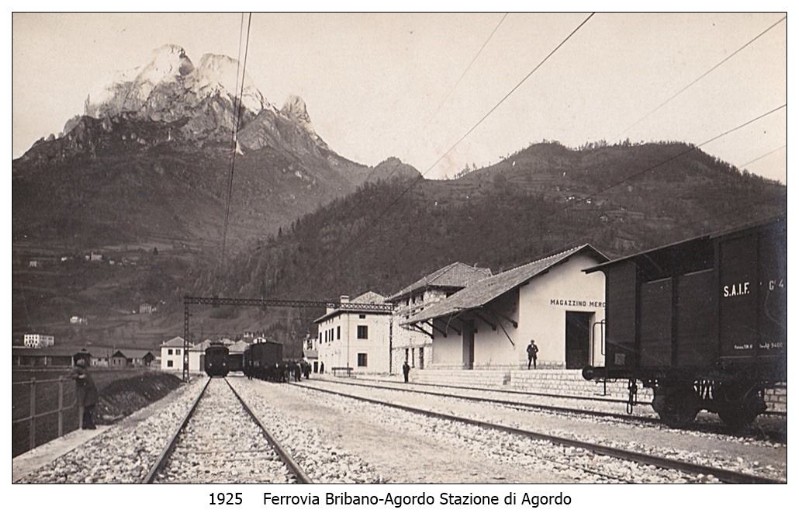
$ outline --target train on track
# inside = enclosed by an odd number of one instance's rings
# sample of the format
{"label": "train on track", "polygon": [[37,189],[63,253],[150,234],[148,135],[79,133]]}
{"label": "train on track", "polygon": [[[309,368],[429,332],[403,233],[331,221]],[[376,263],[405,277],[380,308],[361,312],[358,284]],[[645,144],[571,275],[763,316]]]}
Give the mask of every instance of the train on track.
{"label": "train on track", "polygon": [[294,346],[267,340],[263,338],[258,338],[241,353],[232,353],[222,342],[212,342],[204,352],[204,370],[209,377],[225,377],[231,372],[240,371],[251,378],[255,377],[263,380],[280,381],[286,380],[290,373],[294,372],[296,365],[301,363],[303,358],[302,346],[298,344]]}
{"label": "train on track", "polygon": [[209,377],[225,377],[231,371],[230,354],[227,346],[220,342],[212,342],[206,349],[204,353],[204,370]]}
{"label": "train on track", "polygon": [[247,377],[278,382],[284,381],[303,359],[302,345],[288,345],[259,338],[245,349],[242,359],[242,370]]}
{"label": "train on track", "polygon": [[724,233],[703,236],[605,263],[588,269],[586,273],[605,272],[606,283],[605,366],[586,367],[582,374],[587,380],[628,379],[631,403],[639,382],[654,389],[652,405],[664,423],[673,427],[683,427],[691,423],[701,409],[718,414],[722,421],[734,428],[745,426],[766,410],[763,391],[787,381],[787,220],[783,217],[761,224]]}

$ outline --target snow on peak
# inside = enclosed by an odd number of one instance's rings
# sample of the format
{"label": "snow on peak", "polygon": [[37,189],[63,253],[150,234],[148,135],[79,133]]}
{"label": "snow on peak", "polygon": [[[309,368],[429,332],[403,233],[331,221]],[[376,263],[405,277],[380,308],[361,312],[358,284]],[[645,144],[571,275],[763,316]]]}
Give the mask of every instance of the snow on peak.
{"label": "snow on peak", "polygon": [[306,105],[303,99],[296,95],[289,95],[280,111],[286,116],[301,122],[307,125],[310,125],[311,121],[307,111]]}
{"label": "snow on peak", "polygon": [[[194,89],[198,96],[203,97],[215,94],[227,95],[232,102],[234,97],[238,97],[240,92],[236,90],[242,87],[237,78],[241,73],[238,61],[227,56],[214,54],[204,54],[201,58],[200,63],[193,73]],[[272,108],[252,81],[245,73],[243,80],[244,84],[241,93],[242,106],[255,113],[259,113],[263,108]]]}
{"label": "snow on peak", "polygon": [[149,82],[152,84],[157,84],[165,82],[173,82],[179,77],[186,76],[194,70],[194,66],[182,47],[172,44],[168,44],[155,49],[152,53],[152,60],[146,65],[145,65],[135,79],[138,82]]}
{"label": "snow on peak", "polygon": [[[122,72],[116,72],[113,78],[89,93],[85,108],[85,115],[97,116],[101,113],[137,110],[142,107],[153,92],[160,86],[176,83],[187,91],[192,91],[200,100],[217,95],[225,97],[233,104],[234,98],[239,96],[237,76],[240,72],[237,60],[222,55],[208,54],[203,55],[198,66],[194,65],[182,47],[172,44],[166,44],[154,50],[148,63],[142,66]],[[275,110],[266,100],[250,78],[245,73],[242,94],[242,106],[256,114],[265,108]]]}

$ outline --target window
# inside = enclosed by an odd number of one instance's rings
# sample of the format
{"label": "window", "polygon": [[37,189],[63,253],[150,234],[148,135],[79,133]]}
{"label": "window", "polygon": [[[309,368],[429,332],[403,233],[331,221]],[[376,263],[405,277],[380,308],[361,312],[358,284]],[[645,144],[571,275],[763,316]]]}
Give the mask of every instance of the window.
{"label": "window", "polygon": [[320,331],[318,338],[319,343],[320,343],[324,342],[322,340],[322,334]]}
{"label": "window", "polygon": [[167,363],[167,367],[173,367],[173,362],[172,360],[168,360]]}
{"label": "window", "polygon": [[358,366],[361,367],[366,367],[367,365],[367,354],[365,353],[358,353],[357,360]]}
{"label": "window", "polygon": [[359,314],[359,319],[366,319],[366,315],[364,314]]}
{"label": "window", "polygon": [[338,326],[336,332],[336,339],[341,339],[341,328],[342,327]]}
{"label": "window", "polygon": [[172,349],[168,349],[167,352],[168,355],[173,355],[173,351]]}
{"label": "window", "polygon": [[368,339],[368,327],[365,325],[358,325],[357,330],[357,338],[360,339]]}
{"label": "window", "polygon": [[181,351],[180,349],[176,349],[175,354],[176,355],[181,355]]}

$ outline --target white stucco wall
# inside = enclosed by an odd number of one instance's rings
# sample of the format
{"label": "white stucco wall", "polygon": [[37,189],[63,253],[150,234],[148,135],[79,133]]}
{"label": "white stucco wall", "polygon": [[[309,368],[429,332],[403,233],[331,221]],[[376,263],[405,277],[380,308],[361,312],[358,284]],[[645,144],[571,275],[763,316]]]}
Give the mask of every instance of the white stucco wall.
{"label": "white stucco wall", "polygon": [[[167,371],[183,371],[183,347],[161,347],[160,369]],[[197,349],[189,349],[189,373],[201,373],[200,364],[200,356],[203,352]],[[172,361],[172,366],[167,365],[169,361]],[[172,353],[168,354],[170,350]]]}
{"label": "white stucco wall", "polygon": [[[501,322],[494,331],[488,323],[478,318],[473,319],[476,331],[474,335],[474,369],[518,368],[527,366],[526,347],[532,337],[539,348],[538,367],[564,368],[566,361],[566,311],[587,312],[592,314],[589,325],[594,334],[588,359],[591,364],[598,366],[605,364],[601,352],[600,326],[593,324],[605,319],[605,279],[602,273],[585,274],[582,270],[597,263],[594,259],[584,255],[578,255],[533,279],[527,284],[511,291],[489,304],[484,312],[489,315],[487,319]],[[428,365],[432,368],[462,368],[464,363],[463,336],[450,329],[446,338],[436,331],[432,347],[432,356]],[[518,323],[518,329],[505,319],[490,313],[504,314]],[[453,319],[452,324],[460,329],[463,324],[459,319]],[[437,320],[436,325],[443,329],[445,318]]]}
{"label": "white stucco wall", "polygon": [[[333,367],[351,367],[354,372],[373,373],[389,373],[389,330],[391,318],[389,314],[364,314],[365,318],[361,319],[358,313],[340,313],[318,324],[318,328],[323,337],[318,346],[319,354],[319,360],[325,364],[325,372],[331,373]],[[368,339],[358,339],[357,328],[360,324],[368,327]],[[358,367],[358,353],[367,353],[367,367]],[[333,336],[332,342],[324,339],[325,333],[331,328]],[[339,326],[341,327],[340,338],[336,330]]]}

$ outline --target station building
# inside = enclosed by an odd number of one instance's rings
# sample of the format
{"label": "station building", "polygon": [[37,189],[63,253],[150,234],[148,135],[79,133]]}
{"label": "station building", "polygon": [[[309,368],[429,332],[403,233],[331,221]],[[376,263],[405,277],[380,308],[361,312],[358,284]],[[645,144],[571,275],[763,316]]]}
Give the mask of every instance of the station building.
{"label": "station building", "polygon": [[391,373],[401,373],[403,362],[407,361],[412,368],[423,369],[431,354],[432,338],[426,333],[403,326],[410,318],[467,286],[491,275],[490,269],[467,265],[456,261],[425,276],[384,300],[395,305],[391,324],[392,348]]}
{"label": "station building", "polygon": [[598,366],[604,364],[602,340],[605,315],[605,281],[602,275],[586,275],[583,270],[607,261],[607,257],[586,244],[477,281],[409,318],[401,324],[407,328],[425,333],[431,340],[431,353],[424,364],[427,369],[488,370],[518,370],[527,368],[527,346],[533,338],[539,348],[537,368],[580,369],[589,364]]}
{"label": "station building", "polygon": [[391,310],[388,305],[383,305],[384,297],[371,291],[361,295],[350,301],[349,296],[341,296],[339,307],[328,307],[325,315],[314,321],[318,328],[317,342],[319,363],[324,363],[325,372],[335,373],[339,369],[348,369],[354,373],[389,373],[390,361],[390,346]]}

